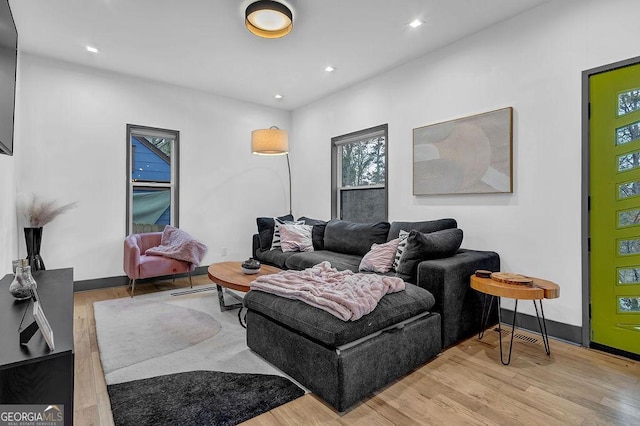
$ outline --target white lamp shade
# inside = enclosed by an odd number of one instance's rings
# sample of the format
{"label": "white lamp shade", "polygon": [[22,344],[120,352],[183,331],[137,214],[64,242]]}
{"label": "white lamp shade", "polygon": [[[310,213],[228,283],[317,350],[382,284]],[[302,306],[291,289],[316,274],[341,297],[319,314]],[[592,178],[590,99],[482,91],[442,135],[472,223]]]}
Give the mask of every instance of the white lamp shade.
{"label": "white lamp shade", "polygon": [[251,139],[252,143],[252,153],[260,155],[283,155],[288,153],[289,149],[288,138],[288,134],[286,130],[283,130],[274,128],[272,129],[260,129],[252,131],[252,135]]}

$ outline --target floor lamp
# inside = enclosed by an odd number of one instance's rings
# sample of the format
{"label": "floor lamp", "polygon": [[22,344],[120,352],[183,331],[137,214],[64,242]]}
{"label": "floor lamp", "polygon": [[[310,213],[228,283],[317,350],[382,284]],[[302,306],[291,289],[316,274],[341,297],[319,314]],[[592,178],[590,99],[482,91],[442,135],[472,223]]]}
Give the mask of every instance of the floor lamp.
{"label": "floor lamp", "polygon": [[251,136],[252,150],[253,154],[260,155],[285,155],[287,160],[289,183],[289,213],[292,214],[292,194],[291,173],[288,152],[289,148],[288,141],[288,134],[286,130],[282,130],[273,125],[270,129],[261,129],[253,130]]}

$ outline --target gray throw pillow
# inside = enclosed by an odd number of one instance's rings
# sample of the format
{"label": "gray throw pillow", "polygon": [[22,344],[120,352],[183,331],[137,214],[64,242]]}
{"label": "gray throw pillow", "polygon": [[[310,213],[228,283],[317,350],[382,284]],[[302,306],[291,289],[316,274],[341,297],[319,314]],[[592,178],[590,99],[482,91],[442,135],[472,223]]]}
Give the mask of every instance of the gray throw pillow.
{"label": "gray throw pillow", "polygon": [[424,233],[430,233],[446,229],[457,228],[457,223],[455,219],[451,218],[444,218],[435,220],[412,222],[408,222],[396,221],[392,222],[390,228],[388,236],[388,241],[398,238],[400,230],[410,231],[415,230]]}
{"label": "gray throw pillow", "polygon": [[443,258],[452,256],[457,252],[461,245],[463,238],[463,231],[457,227],[453,229],[447,229],[426,234],[416,231],[411,231],[407,239],[407,244],[401,257],[400,262],[396,270],[396,276],[401,278],[405,281],[412,283],[416,282],[417,267],[420,262],[425,260]]}
{"label": "gray throw pillow", "polygon": [[369,251],[374,243],[379,244],[387,242],[387,235],[389,230],[390,224],[384,221],[375,223],[359,223],[335,219],[328,222],[326,226],[324,238],[324,249],[338,253],[351,254],[363,256]]}
{"label": "gray throw pillow", "polygon": [[324,250],[324,238],[325,230],[327,223],[326,221],[309,218],[303,216],[298,219],[299,221],[303,221],[305,225],[309,225],[313,226],[312,231],[312,241],[314,250]]}

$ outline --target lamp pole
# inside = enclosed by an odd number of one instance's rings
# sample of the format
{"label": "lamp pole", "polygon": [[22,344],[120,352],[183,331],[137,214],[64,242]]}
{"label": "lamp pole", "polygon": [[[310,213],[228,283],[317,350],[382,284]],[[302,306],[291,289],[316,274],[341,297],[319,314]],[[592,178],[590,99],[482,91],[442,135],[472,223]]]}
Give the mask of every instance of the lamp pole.
{"label": "lamp pole", "polygon": [[289,155],[287,151],[286,156],[288,169],[289,187],[289,206],[290,210],[289,212],[292,216],[292,189],[291,170],[290,166]]}

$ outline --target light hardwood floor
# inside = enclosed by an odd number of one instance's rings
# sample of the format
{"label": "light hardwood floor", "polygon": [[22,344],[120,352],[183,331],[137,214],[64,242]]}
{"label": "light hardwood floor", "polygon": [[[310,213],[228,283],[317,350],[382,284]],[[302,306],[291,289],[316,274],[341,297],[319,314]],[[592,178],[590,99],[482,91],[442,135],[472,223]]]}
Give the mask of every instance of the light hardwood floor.
{"label": "light hardwood floor", "polygon": [[[546,357],[542,344],[515,338],[511,366],[502,366],[499,359],[498,334],[488,330],[481,342],[473,337],[445,351],[429,363],[380,391],[341,416],[315,396],[309,394],[246,422],[250,425],[344,424],[381,425],[456,425],[461,424],[532,425],[603,424],[640,425],[640,363],[551,339],[551,357]],[[74,297],[75,382],[74,422],[76,426],[113,424],[108,397],[98,353],[93,312],[93,301],[129,297],[126,286],[76,293]],[[137,286],[136,294],[188,287],[188,281],[184,279]],[[194,284],[211,284],[206,276],[194,277]],[[521,336],[535,339],[537,335],[516,331]],[[136,324],[122,324],[124,329]]]}

